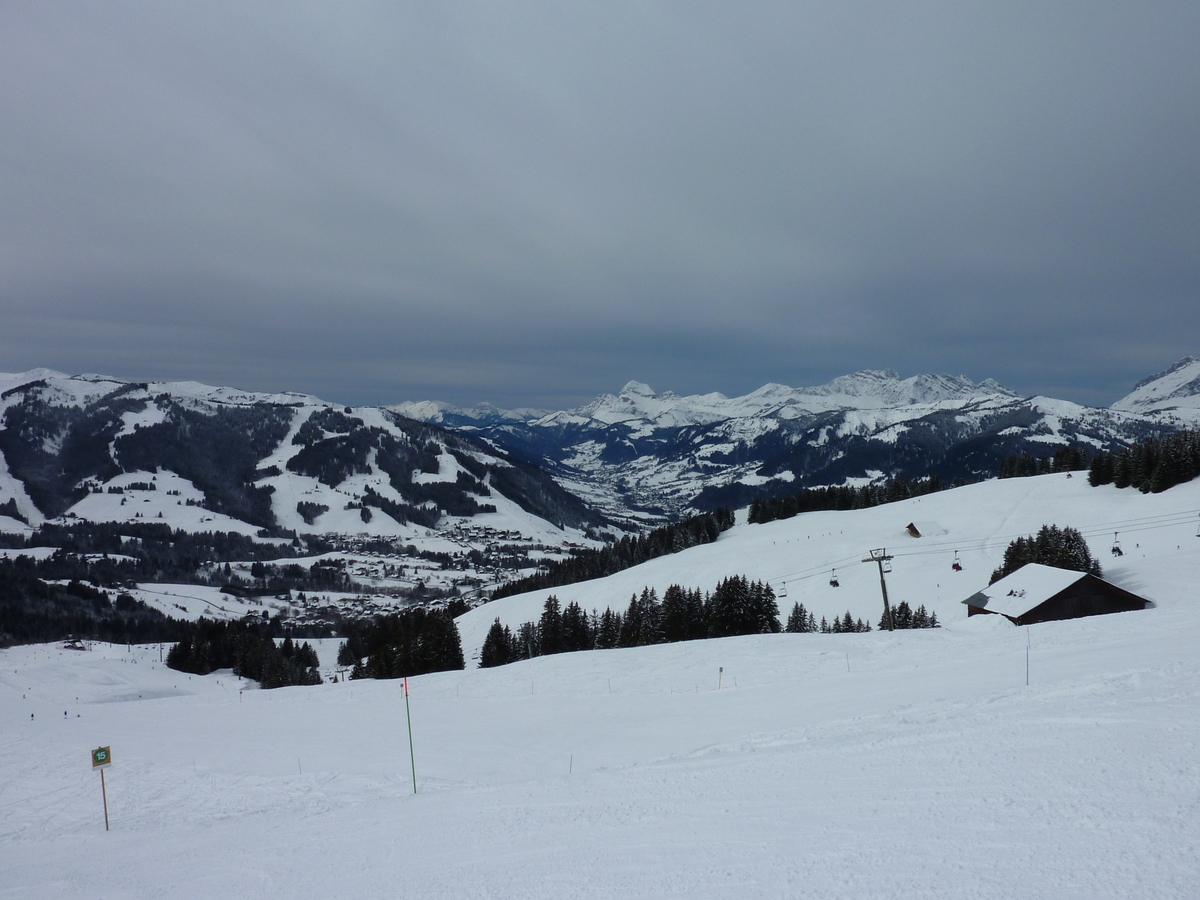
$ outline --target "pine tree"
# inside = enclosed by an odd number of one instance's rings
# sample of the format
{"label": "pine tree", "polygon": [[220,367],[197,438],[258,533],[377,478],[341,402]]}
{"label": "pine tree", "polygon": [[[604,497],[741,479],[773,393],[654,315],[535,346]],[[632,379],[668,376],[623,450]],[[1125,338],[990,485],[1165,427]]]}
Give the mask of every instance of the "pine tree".
{"label": "pine tree", "polygon": [[690,639],[692,635],[688,592],[678,584],[671,584],[664,593],[660,608],[660,629],[662,640],[666,642],[676,642]]}
{"label": "pine tree", "polygon": [[806,633],[811,630],[809,622],[809,614],[803,605],[797,602],[795,603],[786,623],[785,631],[788,633]]}
{"label": "pine tree", "polygon": [[773,618],[774,630],[778,630],[778,611],[771,588],[756,584],[753,588],[745,576],[731,576],[719,583],[710,600],[708,614],[708,637],[715,637],[760,633],[771,630],[767,618]]}
{"label": "pine tree", "polygon": [[620,632],[617,647],[637,647],[643,624],[642,620],[641,607],[636,594],[631,596],[630,603],[621,621]]}
{"label": "pine tree", "polygon": [[594,646],[598,649],[609,649],[618,647],[622,624],[621,616],[607,607],[600,617]]}
{"label": "pine tree", "polygon": [[661,621],[661,610],[656,591],[652,588],[644,588],[639,601],[639,608],[641,616],[641,622],[637,637],[637,646],[643,646],[662,642]]}
{"label": "pine tree", "polygon": [[537,627],[537,633],[540,655],[547,655],[556,654],[564,651],[563,631],[563,622],[558,599],[552,595],[544,602],[543,611]]}
{"label": "pine tree", "polygon": [[594,635],[590,627],[587,615],[583,613],[577,602],[571,601],[563,611],[561,622],[561,638],[564,652],[569,652],[592,649],[594,641]]}
{"label": "pine tree", "polygon": [[514,650],[511,634],[506,627],[502,626],[498,616],[486,636],[480,652],[480,668],[504,665],[514,660]]}
{"label": "pine tree", "polygon": [[1092,558],[1086,541],[1078,530],[1068,527],[1059,528],[1055,525],[1044,525],[1035,536],[1014,539],[1005,550],[1002,566],[993,572],[990,583],[995,582],[1030,562],[1076,571],[1086,572],[1100,578],[1102,571],[1099,563]]}

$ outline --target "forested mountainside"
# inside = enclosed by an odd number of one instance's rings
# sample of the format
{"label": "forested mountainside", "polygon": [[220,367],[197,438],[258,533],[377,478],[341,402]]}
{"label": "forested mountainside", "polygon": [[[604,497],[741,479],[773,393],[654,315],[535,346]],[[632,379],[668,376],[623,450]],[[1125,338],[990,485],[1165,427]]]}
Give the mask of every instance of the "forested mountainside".
{"label": "forested mountainside", "polygon": [[471,517],[511,508],[555,526],[585,529],[603,524],[603,518],[534,465],[515,460],[470,436],[457,435],[388,410],[343,408],[300,395],[247,394],[190,384],[132,384],[96,377],[73,378],[45,371],[1,378],[9,383],[0,395],[0,511],[31,524],[58,517],[112,522],[143,517],[144,491],[162,491],[176,500],[155,504],[155,517],[184,528],[205,520],[243,524],[272,533],[283,531],[402,534],[406,528],[437,528],[444,519]]}

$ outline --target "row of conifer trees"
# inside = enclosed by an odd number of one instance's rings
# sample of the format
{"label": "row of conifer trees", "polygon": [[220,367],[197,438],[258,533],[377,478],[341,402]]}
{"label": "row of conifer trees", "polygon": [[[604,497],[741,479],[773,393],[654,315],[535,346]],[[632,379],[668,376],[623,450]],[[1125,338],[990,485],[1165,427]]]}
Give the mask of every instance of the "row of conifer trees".
{"label": "row of conifer trees", "polygon": [[1004,553],[1002,565],[992,572],[989,585],[1012,573],[1029,563],[1036,563],[1062,569],[1087,573],[1099,578],[1102,574],[1101,565],[1092,556],[1086,540],[1076,528],[1053,525],[1043,525],[1036,536],[1018,537],[1009,544]]}
{"label": "row of conifer trees", "polygon": [[749,524],[763,523],[790,518],[805,511],[846,510],[867,508],[940,491],[945,487],[936,474],[924,479],[893,479],[881,484],[872,484],[855,487],[849,486],[808,488],[780,497],[757,499],[750,504],[748,519]]}
{"label": "row of conifer trees", "polygon": [[[634,594],[624,614],[607,607],[603,613],[586,613],[574,600],[564,608],[553,594],[545,601],[539,621],[520,624],[515,632],[495,619],[481,650],[480,667],[490,667],[536,656],[585,650],[635,646],[747,634],[775,633],[781,631],[778,605],[770,584],[749,581],[744,575],[724,579],[713,592],[707,594],[675,584],[667,588],[660,602],[654,588],[644,588],[640,595]],[[830,623],[823,616],[820,622],[799,603],[794,605],[783,631],[794,633],[823,633],[868,632],[872,627],[861,619],[855,620],[848,611]],[[928,613],[923,604],[914,612],[905,601],[892,609],[895,629],[940,627],[935,614]],[[878,627],[888,627],[883,618]]]}
{"label": "row of conifer trees", "polygon": [[574,600],[563,608],[555,595],[546,600],[539,621],[522,623],[515,632],[495,619],[481,650],[480,667],[491,667],[534,656],[582,650],[629,647],[707,638],[780,631],[778,605],[771,585],[735,575],[724,580],[710,593],[671,584],[660,601],[653,587],[634,595],[623,614],[606,607],[603,613],[585,613]]}
{"label": "row of conifer trees", "polygon": [[609,546],[581,551],[567,559],[550,562],[541,571],[498,587],[491,597],[496,599],[543,588],[558,587],[606,576],[656,558],[683,550],[695,545],[715,542],[720,533],[734,526],[734,514],[729,508],[723,507],[711,512],[698,514],[680,522],[660,527],[642,536],[626,536]]}
{"label": "row of conifer trees", "polygon": [[999,462],[998,477],[1002,479],[1018,477],[1028,477],[1059,472],[1076,471],[1086,469],[1088,465],[1088,458],[1084,449],[1077,445],[1069,445],[1058,448],[1050,457],[1035,457],[1027,452],[1006,457]]}
{"label": "row of conifer trees", "polygon": [[[795,603],[783,631],[790,633],[862,633],[872,631],[871,626],[860,618],[855,620],[848,610],[842,617],[835,617],[831,624],[824,616],[818,624],[814,614],[806,610],[802,603]],[[915,612],[905,600],[891,609],[893,629],[939,628],[940,624],[935,613],[928,612],[922,603]],[[881,616],[877,627],[881,630],[888,630],[887,615],[885,611]]]}
{"label": "row of conifer trees", "polygon": [[1143,493],[1160,492],[1181,483],[1187,482],[1200,475],[1200,430],[1184,430],[1162,437],[1153,437],[1137,442],[1119,453],[1099,452],[1092,458],[1089,469],[1089,483],[1093,486],[1112,484],[1118,488],[1135,487]]}
{"label": "row of conifer trees", "polygon": [[254,623],[214,621],[202,617],[190,627],[188,634],[171,648],[166,659],[166,665],[175,670],[201,675],[223,668],[232,668],[234,674],[259,682],[264,689],[295,685],[314,685],[322,683],[317,654],[308,642],[297,646],[289,636],[278,646],[265,628]]}
{"label": "row of conifer trees", "polygon": [[347,623],[342,630],[347,639],[339,648],[337,659],[338,665],[351,667],[350,678],[396,678],[465,668],[460,636],[453,615],[455,610],[414,608],[364,621]]}

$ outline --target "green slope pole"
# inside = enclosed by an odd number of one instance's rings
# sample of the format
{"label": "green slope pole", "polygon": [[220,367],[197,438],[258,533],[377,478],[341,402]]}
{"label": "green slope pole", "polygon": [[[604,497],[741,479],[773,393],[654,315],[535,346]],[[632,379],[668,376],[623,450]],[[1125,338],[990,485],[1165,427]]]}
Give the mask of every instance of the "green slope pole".
{"label": "green slope pole", "polygon": [[412,774],[414,794],[417,793],[417,789],[415,771],[415,756],[413,750],[413,745],[411,721],[411,714],[409,700],[409,693],[407,677],[403,679],[404,694],[406,703],[406,711],[410,749],[410,759],[412,766]]}

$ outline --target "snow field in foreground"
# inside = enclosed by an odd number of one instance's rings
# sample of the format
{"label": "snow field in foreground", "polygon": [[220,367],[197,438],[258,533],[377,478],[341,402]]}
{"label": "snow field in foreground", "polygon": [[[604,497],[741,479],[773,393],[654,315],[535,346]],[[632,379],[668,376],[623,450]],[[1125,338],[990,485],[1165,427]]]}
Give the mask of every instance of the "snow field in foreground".
{"label": "snow field in foreground", "polygon": [[[545,897],[1193,897],[1200,886],[1197,856],[1200,617],[1184,606],[1018,629],[989,616],[927,632],[749,637],[549,657],[497,669],[434,674],[410,680],[419,794],[413,795],[400,682],[356,682],[270,691],[247,690],[229,673],[190,678],[159,666],[157,647],[100,647],[89,653],[26,646],[0,652],[0,750],[7,765],[0,795],[0,897],[284,897],[304,890],[314,896]],[[89,770],[88,751],[111,744],[114,763],[107,773],[113,831],[104,833],[98,777]],[[1024,685],[1027,639],[1032,683]]]}
{"label": "snow field in foreground", "polygon": [[[363,681],[270,691],[251,690],[228,672],[192,678],[160,666],[158,646],[67,651],[48,645],[0,650],[0,898],[249,897],[648,897],[1193,898],[1200,895],[1200,590],[1200,543],[1194,535],[1200,482],[1151,497],[1050,476],[984,484],[871,510],[820,514],[730,531],[719,540],[599,581],[558,589],[559,598],[627,603],[631,590],[677,582],[707,588],[728,573],[788,582],[790,595],[818,613],[879,617],[878,576],[869,565],[847,566],[840,590],[827,588],[823,567],[876,546],[897,546],[892,599],[922,602],[955,584],[952,602],[931,604],[948,624],[940,630],[838,635],[767,635],[545,657],[496,669],[441,673],[411,679],[418,793],[413,793],[401,683]],[[1048,523],[1080,527],[1115,582],[1155,600],[1153,610],[1017,628],[994,616],[965,618],[957,601],[984,585],[1007,540]],[[518,622],[537,617],[545,592],[497,601],[459,619],[468,650],[496,615]],[[113,830],[105,834],[99,787],[88,753],[111,744],[114,763],[107,773]],[[908,521],[935,523],[946,535],[901,541]],[[1113,529],[1120,529],[1127,554],[1118,559],[1102,555]],[[948,571],[954,543],[963,548],[964,574]],[[328,671],[338,641],[318,647]]]}

